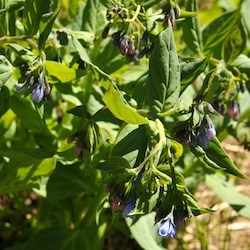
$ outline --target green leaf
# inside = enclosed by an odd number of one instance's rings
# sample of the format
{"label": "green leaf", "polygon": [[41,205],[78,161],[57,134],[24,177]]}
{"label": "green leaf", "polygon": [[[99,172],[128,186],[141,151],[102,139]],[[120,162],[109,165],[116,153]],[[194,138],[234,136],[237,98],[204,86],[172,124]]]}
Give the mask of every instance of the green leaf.
{"label": "green leaf", "polygon": [[13,51],[14,51],[19,58],[25,61],[29,62],[33,62],[37,57],[37,55],[33,53],[33,52],[18,44],[12,43],[10,43],[6,46],[8,47]]}
{"label": "green leaf", "polygon": [[205,150],[206,153],[209,158],[222,168],[225,172],[236,176],[242,178],[246,178],[246,177],[234,164],[228,155],[222,147],[218,139],[216,138],[214,138],[214,139],[210,141],[208,149]]}
{"label": "green leaf", "polygon": [[150,57],[149,64],[149,76],[148,81],[149,93],[149,100],[150,110],[154,113],[162,113],[173,107],[176,103],[179,96],[180,90],[180,70],[179,63],[172,29],[170,24],[169,27],[159,34],[158,40]]}
{"label": "green leaf", "polygon": [[77,70],[69,68],[61,63],[60,63],[53,61],[46,61],[46,69],[49,75],[56,78],[61,82],[63,83],[67,83],[72,81],[84,75],[85,73],[85,71],[81,70]]}
{"label": "green leaf", "polygon": [[9,90],[6,86],[2,86],[4,87],[0,88],[0,117],[2,117],[8,110],[10,106],[9,101],[10,94]]}
{"label": "green leaf", "polygon": [[114,88],[112,84],[110,84],[109,88],[104,95],[102,99],[106,105],[116,118],[117,118],[131,124],[147,124],[148,122],[146,118],[141,115],[133,108],[127,104],[124,103],[122,96],[120,92]]}
{"label": "green leaf", "polygon": [[[183,34],[182,38],[187,45],[189,49],[190,49],[195,53],[200,55],[203,49],[202,38],[202,36],[200,28],[199,17],[196,15],[195,17],[186,19],[182,24]],[[196,0],[189,0],[187,4],[187,10],[192,11],[197,11],[197,5]]]}
{"label": "green leaf", "polygon": [[105,7],[110,8],[115,6],[116,5],[116,1],[114,0],[100,0],[100,1]]}
{"label": "green leaf", "polygon": [[113,149],[111,153],[112,156],[121,156],[126,159],[129,163],[131,167],[135,167],[139,165],[143,160],[145,156],[145,153],[147,145],[147,133],[146,128],[145,126],[141,126],[129,124],[124,125],[119,132],[115,141]]}
{"label": "green leaf", "polygon": [[97,167],[99,169],[108,173],[113,174],[123,174],[126,168],[129,169],[131,168],[127,160],[119,156],[115,156],[111,157],[104,162],[98,164]]}
{"label": "green leaf", "polygon": [[72,36],[73,43],[75,47],[77,52],[78,52],[79,56],[81,59],[83,61],[89,64],[92,64],[90,59],[85,49],[81,43],[79,41],[76,36],[73,32],[70,32],[71,38]]}
{"label": "green leaf", "polygon": [[146,250],[162,250],[167,248],[160,246],[160,242],[161,240],[159,236],[157,236],[157,225],[154,224],[154,221],[155,213],[151,213],[146,215],[142,216],[136,221],[135,222],[130,219],[130,218],[126,219],[127,224],[133,236],[141,247]]}
{"label": "green leaf", "polygon": [[221,177],[215,174],[210,174],[212,175],[207,175],[205,176],[206,184],[211,188],[212,188],[215,193],[223,202],[227,202],[230,206],[242,216],[243,216],[250,219],[250,200],[249,196],[244,195],[238,192],[232,184]]}
{"label": "green leaf", "polygon": [[46,249],[47,250],[56,250],[54,249],[66,250],[85,249],[85,247],[84,232],[80,228],[72,230],[65,227],[50,227],[52,228],[47,228],[40,230],[36,232],[32,235],[31,236],[25,245],[24,244],[23,250],[27,249],[32,250],[44,250],[45,247]]}
{"label": "green leaf", "polygon": [[1,55],[0,56],[0,88],[9,80],[13,73],[13,67],[12,65],[5,56]]}
{"label": "green leaf", "polygon": [[32,36],[36,34],[39,29],[39,25],[42,18],[43,14],[49,11],[50,5],[50,1],[30,0],[26,0],[24,6],[23,19],[24,17],[24,26],[25,34],[29,36]]}
{"label": "green leaf", "polygon": [[[83,20],[82,26],[81,30],[91,32],[92,34],[96,34],[102,30],[105,26],[107,21],[105,15],[106,15],[106,11],[103,5],[101,5],[99,0],[88,0],[84,9],[83,14],[82,20]],[[97,19],[96,13],[98,13],[98,17]]]}
{"label": "green leaf", "polygon": [[0,194],[10,193],[28,189],[32,187],[36,187],[39,183],[39,179],[40,177],[49,175],[55,167],[56,163],[56,157],[48,158],[35,157],[33,155],[16,150],[9,151],[11,152],[0,151],[1,156],[6,156],[11,160],[3,165],[3,166],[0,170],[0,180],[1,178]]}
{"label": "green leaf", "polygon": [[219,170],[220,168],[220,166],[219,166],[207,156],[206,152],[204,151],[202,147],[198,146],[194,147],[190,147],[190,150],[199,160],[201,162],[208,168],[211,168],[215,170]]}
{"label": "green leaf", "polygon": [[240,69],[240,71],[244,73],[248,73],[249,75],[250,71],[250,58],[247,56],[242,54],[240,55],[235,59],[231,65],[236,67]]}
{"label": "green leaf", "polygon": [[37,111],[32,108],[32,104],[30,101],[23,99],[18,99],[17,97],[11,96],[10,103],[10,107],[17,116],[22,122],[23,126],[31,130],[31,131],[41,133],[50,134],[50,133],[45,124],[37,112]]}
{"label": "green leaf", "polygon": [[[250,27],[249,16],[250,0],[244,0],[243,2],[242,0],[241,7],[241,11],[242,17],[244,24],[244,28],[245,26],[247,33],[249,39],[250,36]],[[250,42],[248,38],[248,47]]]}
{"label": "green leaf", "polygon": [[75,195],[82,192],[86,191],[91,194],[95,193],[95,188],[93,184],[91,184],[91,180],[78,166],[74,165],[65,166],[60,164],[56,167],[55,171],[51,175],[47,184],[47,197],[51,199],[64,199],[72,195]]}
{"label": "green leaf", "polygon": [[229,64],[235,60],[241,53],[244,49],[246,45],[246,35],[243,27],[241,21],[238,25],[231,33],[226,39],[223,44],[222,53],[223,58],[226,63]]}
{"label": "green leaf", "polygon": [[62,8],[57,8],[54,12],[50,19],[49,20],[46,24],[45,28],[44,28],[39,37],[38,46],[39,50],[43,50],[44,47],[47,39],[51,31],[56,18],[57,18],[58,15],[61,9]]}
{"label": "green leaf", "polygon": [[204,29],[202,33],[203,37],[204,51],[208,52],[209,51],[213,49],[213,48],[228,37],[238,24],[240,20],[240,14],[239,10],[235,10],[226,13],[220,16],[213,21]]}
{"label": "green leaf", "polygon": [[189,60],[182,66],[181,67],[181,92],[182,92],[187,88],[189,84],[192,84],[195,79],[204,71],[207,66],[208,62],[208,58],[197,58]]}

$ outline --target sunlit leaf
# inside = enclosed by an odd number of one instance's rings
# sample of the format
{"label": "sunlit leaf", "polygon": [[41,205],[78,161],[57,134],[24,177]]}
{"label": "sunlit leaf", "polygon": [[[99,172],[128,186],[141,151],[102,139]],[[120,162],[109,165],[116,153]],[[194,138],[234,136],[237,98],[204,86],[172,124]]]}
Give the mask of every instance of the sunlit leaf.
{"label": "sunlit leaf", "polygon": [[114,88],[112,84],[111,83],[109,88],[106,92],[103,97],[104,102],[115,117],[128,123],[133,124],[147,124],[148,122],[146,118],[141,115],[133,108],[124,102],[122,96],[120,92]]}
{"label": "sunlit leaf", "polygon": [[82,70],[77,70],[69,68],[61,63],[60,63],[53,61],[46,61],[46,69],[50,76],[57,78],[60,82],[65,83],[69,83],[74,80],[84,75],[84,71]]}

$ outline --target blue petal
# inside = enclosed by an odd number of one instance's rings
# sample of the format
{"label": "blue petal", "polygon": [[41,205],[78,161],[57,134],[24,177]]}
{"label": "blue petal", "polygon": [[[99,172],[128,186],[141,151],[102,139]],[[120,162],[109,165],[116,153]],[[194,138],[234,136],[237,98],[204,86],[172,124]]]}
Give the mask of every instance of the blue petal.
{"label": "blue petal", "polygon": [[44,94],[44,90],[43,85],[37,85],[32,91],[31,96],[31,100],[35,103],[39,103],[43,98]]}
{"label": "blue petal", "polygon": [[158,229],[158,235],[164,238],[175,238],[176,236],[176,228],[174,224],[172,222],[170,218],[169,218],[163,222]]}
{"label": "blue petal", "polygon": [[130,215],[128,214],[132,212],[131,211],[135,208],[136,199],[135,198],[131,198],[128,204],[124,207],[123,212],[123,217],[128,218],[135,219],[135,215]]}
{"label": "blue petal", "polygon": [[199,133],[198,136],[198,140],[199,144],[203,149],[207,149],[209,145],[209,140],[206,135],[204,131],[203,131]]}

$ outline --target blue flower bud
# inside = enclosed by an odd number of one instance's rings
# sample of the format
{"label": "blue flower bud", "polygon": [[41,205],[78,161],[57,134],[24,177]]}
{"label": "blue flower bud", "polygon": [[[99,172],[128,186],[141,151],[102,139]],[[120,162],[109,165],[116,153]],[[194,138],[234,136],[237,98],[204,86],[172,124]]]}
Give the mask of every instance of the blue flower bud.
{"label": "blue flower bud", "polygon": [[199,132],[198,137],[197,135],[199,145],[204,149],[207,149],[209,145],[209,140],[205,133],[206,132],[202,130],[202,131]]}
{"label": "blue flower bud", "polygon": [[163,222],[158,229],[158,235],[164,238],[175,238],[176,236],[176,227],[173,222],[172,222],[170,218],[167,219],[163,221]]}
{"label": "blue flower bud", "polygon": [[31,97],[30,97],[33,102],[36,103],[42,102],[40,101],[43,99],[44,95],[44,88],[42,84],[38,84],[40,85],[36,85],[33,89],[31,95]]}
{"label": "blue flower bud", "polygon": [[15,88],[17,92],[22,93],[26,91],[28,87],[27,86],[27,85],[20,86],[18,85],[14,85],[14,89]]}
{"label": "blue flower bud", "polygon": [[136,200],[134,197],[132,197],[127,205],[124,207],[123,212],[123,217],[128,218],[135,219],[135,215],[129,215],[134,208],[135,208]]}

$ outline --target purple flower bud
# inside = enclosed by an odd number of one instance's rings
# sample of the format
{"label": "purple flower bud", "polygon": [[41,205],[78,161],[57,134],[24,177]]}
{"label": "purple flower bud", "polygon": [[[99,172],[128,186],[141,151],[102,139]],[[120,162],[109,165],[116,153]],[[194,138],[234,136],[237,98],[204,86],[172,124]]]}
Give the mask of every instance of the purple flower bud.
{"label": "purple flower bud", "polygon": [[112,199],[112,206],[111,204],[112,211],[117,212],[124,209],[124,204],[122,200],[119,195],[115,195]]}
{"label": "purple flower bud", "polygon": [[39,84],[35,86],[32,91],[31,95],[30,99],[31,97],[31,99],[34,103],[38,103],[41,102],[42,98],[43,100],[44,94],[44,86],[41,84]]}
{"label": "purple flower bud", "polygon": [[135,215],[129,215],[134,208],[135,208],[136,200],[134,197],[132,197],[127,205],[124,207],[123,212],[123,217],[128,218],[135,219]]}
{"label": "purple flower bud", "polygon": [[120,48],[119,46],[120,52],[122,55],[127,55],[129,50],[128,45],[129,47],[128,42],[128,41],[127,37],[123,37],[120,42]]}
{"label": "purple flower bud", "polygon": [[172,222],[170,218],[167,219],[163,221],[163,222],[158,229],[158,235],[164,238],[175,238],[176,236],[176,227],[173,222]]}
{"label": "purple flower bud", "polygon": [[214,127],[211,127],[205,130],[206,137],[207,137],[209,141],[213,139],[216,135],[216,131],[215,131]]}
{"label": "purple flower bud", "polygon": [[233,120],[235,121],[239,120],[240,116],[240,110],[239,106],[237,102],[233,102],[230,107],[229,107],[227,111],[229,116],[232,117]]}

